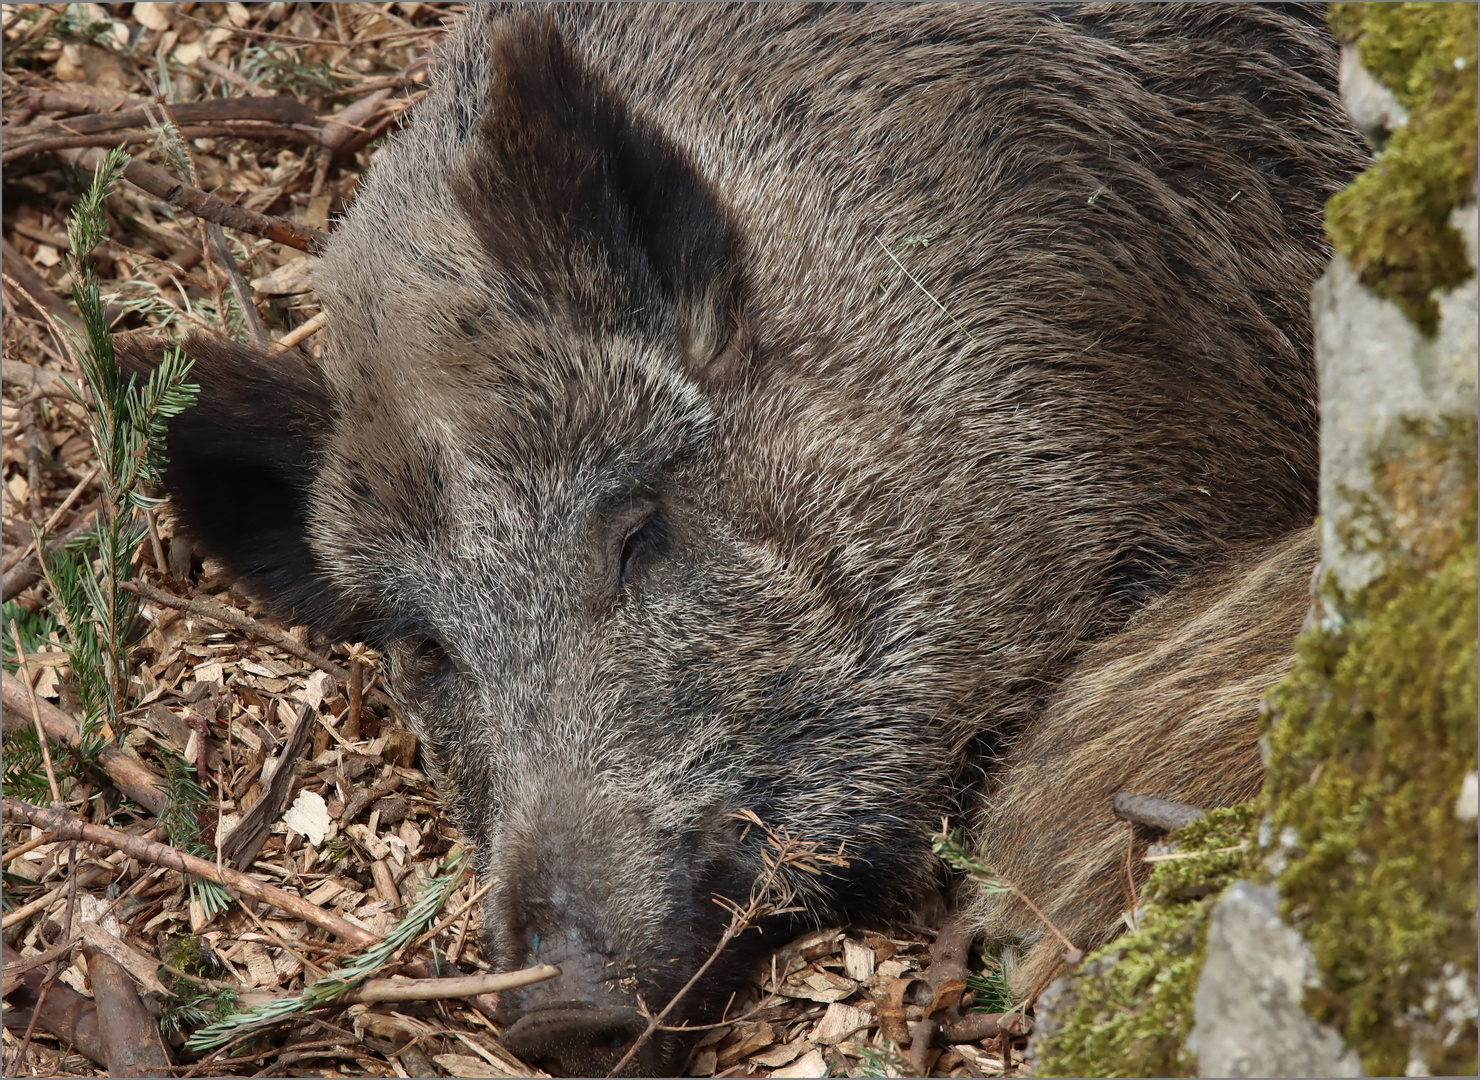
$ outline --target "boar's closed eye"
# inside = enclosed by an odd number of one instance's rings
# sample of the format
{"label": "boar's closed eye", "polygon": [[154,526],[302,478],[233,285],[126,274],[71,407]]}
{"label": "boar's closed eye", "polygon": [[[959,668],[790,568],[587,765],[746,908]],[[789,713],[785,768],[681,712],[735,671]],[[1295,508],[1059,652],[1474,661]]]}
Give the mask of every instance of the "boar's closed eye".
{"label": "boar's closed eye", "polygon": [[660,513],[655,510],[626,532],[621,546],[618,564],[618,587],[627,585],[651,554],[659,551],[666,546],[668,539],[668,527]]}
{"label": "boar's closed eye", "polygon": [[424,681],[445,674],[453,669],[454,665],[444,646],[438,639],[430,637],[422,637],[415,640],[407,666],[407,674],[411,679]]}

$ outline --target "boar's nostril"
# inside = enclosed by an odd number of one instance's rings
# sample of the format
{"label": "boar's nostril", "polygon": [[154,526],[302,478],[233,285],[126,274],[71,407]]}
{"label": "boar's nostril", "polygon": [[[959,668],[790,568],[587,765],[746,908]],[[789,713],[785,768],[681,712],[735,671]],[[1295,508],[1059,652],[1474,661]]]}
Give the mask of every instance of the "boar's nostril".
{"label": "boar's nostril", "polygon": [[537,1009],[520,1017],[502,1034],[505,1045],[527,1063],[562,1076],[605,1076],[622,1057],[631,1043],[646,1027],[641,1015],[634,1009],[612,1009],[572,1003]]}

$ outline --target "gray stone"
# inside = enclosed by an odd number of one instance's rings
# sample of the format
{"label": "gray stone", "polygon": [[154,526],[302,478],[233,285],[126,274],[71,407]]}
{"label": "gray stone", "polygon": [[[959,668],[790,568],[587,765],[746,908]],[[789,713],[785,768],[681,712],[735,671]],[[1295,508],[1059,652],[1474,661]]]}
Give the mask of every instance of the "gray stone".
{"label": "gray stone", "polygon": [[1358,45],[1347,44],[1342,46],[1339,74],[1340,89],[1351,120],[1373,146],[1379,145],[1391,131],[1406,125],[1408,118],[1407,112],[1389,89],[1362,67]]}
{"label": "gray stone", "polygon": [[[1414,327],[1396,305],[1363,287],[1345,259],[1336,255],[1327,273],[1314,285],[1312,302],[1320,389],[1322,465],[1320,487],[1323,565],[1343,588],[1355,591],[1369,582],[1381,566],[1379,554],[1349,550],[1340,542],[1339,524],[1347,519],[1356,500],[1371,489],[1371,456],[1403,433],[1403,420],[1475,413],[1477,398],[1477,292],[1474,280],[1437,298],[1441,315],[1439,334],[1430,339]],[[1453,220],[1474,257],[1477,209],[1472,205],[1456,211]]]}
{"label": "gray stone", "polygon": [[1474,825],[1480,817],[1480,778],[1475,771],[1470,771],[1463,779],[1461,789],[1456,801],[1455,815],[1462,823]]}
{"label": "gray stone", "polygon": [[1318,978],[1314,958],[1307,943],[1279,915],[1279,893],[1274,887],[1236,881],[1217,903],[1210,923],[1207,956],[1194,999],[1195,1026],[1187,1044],[1198,1056],[1201,1077],[1355,1077],[1365,1075],[1356,1052],[1346,1049],[1340,1036],[1308,1015],[1302,1005],[1303,992]]}

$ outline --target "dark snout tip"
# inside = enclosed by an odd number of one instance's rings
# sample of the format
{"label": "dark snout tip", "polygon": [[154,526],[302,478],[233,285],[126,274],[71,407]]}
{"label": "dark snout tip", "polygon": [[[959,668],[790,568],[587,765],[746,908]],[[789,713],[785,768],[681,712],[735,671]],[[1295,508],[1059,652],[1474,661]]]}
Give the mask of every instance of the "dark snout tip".
{"label": "dark snout tip", "polygon": [[[625,1008],[613,1009],[573,1002],[540,1008],[521,1016],[503,1032],[503,1043],[521,1059],[555,1075],[598,1077],[607,1076],[647,1025],[637,1009]],[[622,1071],[624,1075],[635,1075],[642,1067],[637,1058]]]}

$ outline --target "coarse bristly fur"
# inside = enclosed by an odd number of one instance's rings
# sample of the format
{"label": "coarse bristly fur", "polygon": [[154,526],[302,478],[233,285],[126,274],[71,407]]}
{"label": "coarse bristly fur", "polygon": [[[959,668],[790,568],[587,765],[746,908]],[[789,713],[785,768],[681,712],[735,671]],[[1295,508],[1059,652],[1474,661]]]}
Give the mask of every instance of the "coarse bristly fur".
{"label": "coarse bristly fur", "polygon": [[[203,398],[172,430],[169,483],[186,526],[287,610],[379,645],[451,810],[495,884],[485,910],[490,957],[504,969],[553,959],[566,976],[505,998],[510,1045],[556,1070],[604,1072],[640,1024],[637,996],[657,1009],[709,954],[723,923],[714,895],[743,900],[762,864],[762,836],[728,816],[739,810],[849,856],[849,868],[798,881],[809,919],[889,916],[939,880],[927,839],[944,814],[967,815],[1022,888],[1091,936],[1105,933],[1121,901],[1105,838],[1114,784],[1209,805],[1245,796],[1258,773],[1251,732],[1257,692],[1278,668],[1304,588],[1292,566],[1315,507],[1316,415],[1307,290],[1325,260],[1321,206],[1365,161],[1335,94],[1336,55],[1319,9],[1300,5],[652,5],[475,6],[441,52],[432,92],[373,167],[314,275],[329,320],[323,368],[196,341]],[[717,1008],[746,969],[747,947],[734,947],[669,1022]],[[984,930],[1030,937],[1039,929],[983,900]],[[672,1070],[685,1044],[662,1034],[634,1067]],[[1141,712],[1117,705],[1120,686],[1134,688]]]}

